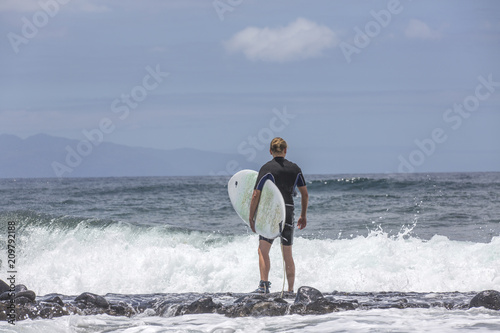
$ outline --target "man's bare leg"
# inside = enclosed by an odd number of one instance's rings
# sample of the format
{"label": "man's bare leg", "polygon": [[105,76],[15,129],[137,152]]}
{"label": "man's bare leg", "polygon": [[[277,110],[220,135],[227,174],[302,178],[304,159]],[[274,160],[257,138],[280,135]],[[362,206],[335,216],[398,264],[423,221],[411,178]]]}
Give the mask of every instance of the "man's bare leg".
{"label": "man's bare leg", "polygon": [[291,245],[289,246],[283,246],[283,252],[286,270],[286,274],[288,283],[288,291],[293,292],[294,283],[295,277],[295,267],[293,258],[292,253],[292,247]]}
{"label": "man's bare leg", "polygon": [[259,243],[259,247],[258,249],[259,259],[260,279],[263,281],[269,281],[268,279],[270,268],[270,260],[269,255],[270,249],[272,244],[264,240],[260,240]]}

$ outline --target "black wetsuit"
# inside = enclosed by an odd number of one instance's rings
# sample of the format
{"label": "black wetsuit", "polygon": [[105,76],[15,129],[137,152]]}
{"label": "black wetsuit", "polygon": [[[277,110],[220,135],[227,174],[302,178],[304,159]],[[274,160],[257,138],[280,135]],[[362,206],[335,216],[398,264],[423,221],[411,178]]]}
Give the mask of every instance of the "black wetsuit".
{"label": "black wetsuit", "polygon": [[[301,169],[294,163],[287,160],[283,157],[277,157],[262,166],[259,172],[256,183],[255,189],[262,191],[265,181],[269,179],[276,184],[283,196],[286,207],[286,215],[285,224],[281,236],[281,241],[283,245],[293,245],[294,221],[294,208],[293,195],[296,187],[301,187],[306,185]],[[265,240],[272,244],[273,239],[268,239],[260,236],[259,240]]]}

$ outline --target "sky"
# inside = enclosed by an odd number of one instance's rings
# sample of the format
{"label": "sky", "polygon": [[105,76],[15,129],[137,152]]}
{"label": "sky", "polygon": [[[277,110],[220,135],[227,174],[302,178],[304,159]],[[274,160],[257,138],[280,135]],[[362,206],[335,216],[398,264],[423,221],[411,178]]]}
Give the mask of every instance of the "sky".
{"label": "sky", "polygon": [[1,0],[0,5],[0,134],[13,134],[23,138],[40,133],[79,140],[105,141],[132,146],[166,149],[188,148],[244,155],[248,161],[260,163],[269,159],[268,145],[272,137],[281,136],[289,143],[288,158],[300,165],[306,174],[500,171],[500,40],[500,2],[493,0],[393,0],[377,1],[331,0],[304,1],[290,0],[262,1],[240,0]]}

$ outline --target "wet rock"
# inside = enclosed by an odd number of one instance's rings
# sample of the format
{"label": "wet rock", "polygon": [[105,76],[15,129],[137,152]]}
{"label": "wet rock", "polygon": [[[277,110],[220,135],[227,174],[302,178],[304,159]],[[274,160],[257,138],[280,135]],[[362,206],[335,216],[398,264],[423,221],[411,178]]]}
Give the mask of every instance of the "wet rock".
{"label": "wet rock", "polygon": [[[175,304],[170,301],[165,301],[167,302],[162,302],[154,306],[153,309],[155,313],[156,314],[162,317],[170,317],[178,315],[181,315],[182,305],[178,304]],[[151,312],[151,308],[147,307],[142,307],[138,310],[141,312],[146,312],[150,313]]]}
{"label": "wet rock", "polygon": [[276,299],[275,297],[273,301],[277,303],[286,304],[288,304],[288,302],[284,299],[280,297],[277,297]]}
{"label": "wet rock", "polygon": [[211,313],[215,313],[220,306],[222,305],[214,303],[212,297],[203,297],[186,306],[181,307],[183,308],[178,309],[182,315],[187,314],[192,314]]}
{"label": "wet rock", "polygon": [[331,302],[324,298],[320,298],[307,304],[303,303],[296,303],[290,306],[290,314],[299,314],[303,315],[316,314],[324,314],[333,312],[338,311],[337,307],[335,303]]}
{"label": "wet rock", "polygon": [[14,317],[18,320],[42,318],[53,318],[66,315],[89,315],[106,314],[116,316],[131,316],[142,313],[152,316],[178,316],[186,314],[217,313],[230,317],[261,316],[279,316],[292,314],[309,315],[323,314],[344,310],[353,310],[358,308],[366,310],[373,309],[442,307],[448,309],[465,309],[475,306],[500,309],[500,291],[485,291],[479,294],[469,293],[442,293],[382,292],[378,293],[362,292],[336,292],[324,294],[312,287],[300,287],[296,295],[292,293],[255,294],[227,293],[195,294],[197,293],[171,294],[132,295],[107,294],[106,298],[92,293],[84,293],[76,297],[53,294],[38,297],[24,285],[12,286],[12,292],[9,285],[0,281],[0,290],[4,290],[0,295],[0,320],[7,321]]}
{"label": "wet rock", "polygon": [[295,314],[310,314],[315,313],[322,314],[332,312],[335,310],[334,308],[328,300],[324,298],[323,294],[318,290],[314,288],[306,286],[303,286],[298,289],[296,297],[294,303],[290,308],[290,313]]}
{"label": "wet rock", "polygon": [[6,303],[2,302],[0,302],[0,321],[7,321],[8,319],[9,310]]}
{"label": "wet rock", "polygon": [[247,303],[256,300],[260,300],[264,301],[268,299],[266,296],[257,294],[249,294],[244,296],[243,296],[235,300],[234,303]]}
{"label": "wet rock", "polygon": [[[212,296],[204,296],[192,302],[183,302],[179,303],[174,300],[168,299],[154,306],[155,311],[158,315],[166,317],[177,316],[188,314],[216,313],[223,306],[219,303],[214,302]],[[141,312],[147,311],[149,309],[140,309]]]}
{"label": "wet rock", "polygon": [[62,300],[59,296],[54,296],[44,299],[44,302],[49,303],[55,303],[61,306],[61,307],[65,305],[64,304]]}
{"label": "wet rock", "polygon": [[249,316],[254,305],[259,302],[263,302],[268,299],[261,295],[246,295],[235,300],[232,304],[225,306],[221,312],[227,316],[232,318],[237,317],[242,317]]}
{"label": "wet rock", "polygon": [[0,294],[1,294],[10,290],[10,288],[8,284],[2,280],[0,280]]}
{"label": "wet rock", "polygon": [[323,294],[318,290],[312,287],[304,286],[303,286],[298,289],[294,304],[306,304],[314,302],[320,299],[324,298]]}
{"label": "wet rock", "polygon": [[22,284],[19,284],[15,286],[15,292],[16,294],[19,293],[23,292],[28,291],[28,290],[26,286]]}
{"label": "wet rock", "polygon": [[304,315],[313,314],[324,314],[342,310],[355,310],[358,306],[357,301],[352,302],[344,301],[337,301],[332,298],[329,299],[324,297],[320,291],[314,288],[305,286],[298,289],[294,304],[290,308],[290,314],[300,314]]}
{"label": "wet rock", "polygon": [[0,294],[0,301],[3,301],[8,300],[13,296],[10,296],[14,294],[10,293],[12,292],[6,291]]}
{"label": "wet rock", "polygon": [[356,301],[334,301],[336,302],[331,302],[334,303],[337,307],[337,309],[342,310],[354,310],[358,308],[359,306],[358,302]]}
{"label": "wet rock", "polygon": [[15,300],[15,304],[18,305],[23,305],[35,303],[35,302],[30,299],[26,297],[16,297]]}
{"label": "wet rock", "polygon": [[262,301],[254,304],[250,311],[250,316],[281,316],[285,314],[289,305],[280,302],[272,301]]}
{"label": "wet rock", "polygon": [[24,320],[29,319],[34,319],[38,317],[41,309],[41,307],[36,304],[27,303],[25,304],[20,304],[16,306],[15,315],[16,313],[16,321]]}
{"label": "wet rock", "polygon": [[331,302],[324,298],[321,298],[317,300],[306,305],[304,314],[323,314],[330,313],[335,311],[339,311],[336,304],[332,302]]}
{"label": "wet rock", "polygon": [[16,304],[21,303],[26,303],[35,302],[36,296],[34,292],[29,290],[24,290],[26,291],[18,292],[10,292],[12,291],[3,292],[0,296],[0,301],[7,301],[14,297]]}
{"label": "wet rock", "polygon": [[41,310],[39,312],[39,316],[42,318],[46,319],[50,319],[63,316],[69,314],[69,312],[62,306],[57,303],[50,303],[42,302],[38,304],[41,306]]}
{"label": "wet rock", "polygon": [[269,301],[268,295],[254,294],[248,294],[238,298],[231,304],[227,305],[221,309],[220,313],[224,314],[229,317],[238,317],[251,316],[252,310],[256,304]]}
{"label": "wet rock", "polygon": [[488,291],[483,291],[477,294],[471,301],[469,305],[470,308],[475,307],[484,307],[490,309],[496,310],[500,310],[500,292],[493,290],[486,290]]}
{"label": "wet rock", "polygon": [[136,313],[133,308],[129,305],[123,302],[119,302],[118,304],[110,304],[110,308],[108,314],[114,316],[123,316],[130,317]]}
{"label": "wet rock", "polygon": [[283,315],[286,313],[289,306],[285,300],[278,298],[271,299],[263,295],[247,295],[238,299],[231,305],[224,308],[222,312],[229,317],[261,316],[278,316]]}
{"label": "wet rock", "polygon": [[29,290],[23,290],[25,291],[17,292],[15,295],[16,303],[18,303],[18,299],[21,298],[25,298],[29,300],[29,301],[33,303],[36,299],[36,295],[33,291]]}
{"label": "wet rock", "polygon": [[72,314],[85,315],[86,313],[84,312],[78,307],[73,303],[65,303],[63,307],[62,307],[64,311],[68,312],[68,314]]}
{"label": "wet rock", "polygon": [[78,296],[75,300],[75,302],[84,304],[86,306],[95,306],[100,308],[105,309],[109,308],[109,304],[107,300],[103,297],[92,293],[85,292]]}
{"label": "wet rock", "polygon": [[[28,304],[36,304],[36,295],[32,290],[28,290],[26,286],[22,284],[16,285],[11,289],[5,282],[0,280],[0,290],[4,290],[0,295],[0,301],[6,306],[10,305],[9,312],[15,312],[17,318],[31,318],[30,316],[26,317],[26,313],[24,313],[21,309],[20,313],[18,310],[19,306],[25,306]],[[7,312],[4,313],[7,314]]]}

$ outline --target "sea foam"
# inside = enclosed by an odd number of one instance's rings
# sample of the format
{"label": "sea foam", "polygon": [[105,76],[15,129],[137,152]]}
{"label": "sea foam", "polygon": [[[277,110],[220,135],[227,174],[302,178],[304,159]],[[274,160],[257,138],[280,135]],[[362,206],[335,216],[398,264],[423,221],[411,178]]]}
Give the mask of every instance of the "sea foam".
{"label": "sea foam", "polygon": [[[257,286],[259,279],[257,249],[258,237],[253,234],[235,236],[195,231],[183,231],[160,227],[146,227],[120,223],[98,226],[82,222],[71,228],[35,225],[24,228],[19,238],[18,269],[18,280],[40,295],[51,293],[74,295],[84,292],[135,294],[202,292],[249,292]],[[391,236],[379,229],[364,236],[357,236],[350,239],[308,239],[296,237],[293,249],[296,267],[296,288],[303,285],[311,286],[325,292],[339,291],[354,292],[404,291],[427,292],[477,291],[488,289],[498,289],[500,285],[500,237],[495,237],[488,243],[456,241],[437,235],[428,240],[424,240],[406,235]],[[283,264],[279,243],[275,242],[271,252],[271,268],[270,279],[273,291],[280,291],[283,283]]]}

